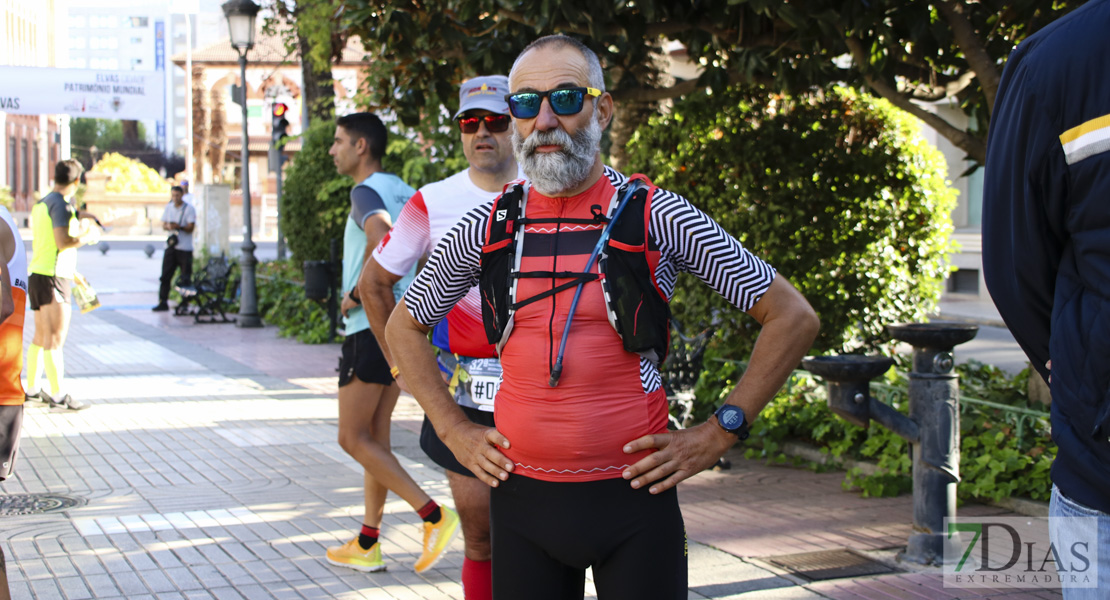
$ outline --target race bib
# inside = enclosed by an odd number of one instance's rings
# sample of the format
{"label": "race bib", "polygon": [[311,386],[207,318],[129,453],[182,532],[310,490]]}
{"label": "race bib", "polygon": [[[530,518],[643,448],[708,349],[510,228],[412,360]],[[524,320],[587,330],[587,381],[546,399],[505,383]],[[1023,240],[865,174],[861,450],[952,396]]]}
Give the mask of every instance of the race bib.
{"label": "race bib", "polygon": [[479,359],[471,362],[466,366],[470,379],[470,394],[473,401],[481,410],[493,410],[494,403],[501,381],[501,367],[497,359]]}

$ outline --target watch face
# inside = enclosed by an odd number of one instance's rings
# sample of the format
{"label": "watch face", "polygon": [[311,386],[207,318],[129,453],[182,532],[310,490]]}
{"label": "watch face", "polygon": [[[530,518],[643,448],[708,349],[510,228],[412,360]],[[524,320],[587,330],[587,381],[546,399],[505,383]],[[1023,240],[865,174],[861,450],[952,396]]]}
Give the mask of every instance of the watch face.
{"label": "watch face", "polygon": [[743,424],[744,418],[740,409],[729,406],[721,408],[717,414],[718,420],[723,428],[730,431],[737,429]]}

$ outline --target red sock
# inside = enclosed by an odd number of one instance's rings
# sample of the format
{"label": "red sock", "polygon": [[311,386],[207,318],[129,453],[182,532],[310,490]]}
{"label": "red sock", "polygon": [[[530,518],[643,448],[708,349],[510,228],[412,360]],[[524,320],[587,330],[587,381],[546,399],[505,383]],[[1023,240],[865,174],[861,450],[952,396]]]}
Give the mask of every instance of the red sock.
{"label": "red sock", "polygon": [[419,515],[425,522],[436,523],[443,517],[439,506],[434,500],[430,500],[426,504],[417,511]]}
{"label": "red sock", "polygon": [[462,569],[462,582],[465,600],[492,600],[492,576],[491,561],[475,561],[464,557]]}
{"label": "red sock", "polygon": [[363,524],[360,531],[358,542],[359,546],[364,550],[369,550],[378,540],[380,533],[380,528],[376,528]]}

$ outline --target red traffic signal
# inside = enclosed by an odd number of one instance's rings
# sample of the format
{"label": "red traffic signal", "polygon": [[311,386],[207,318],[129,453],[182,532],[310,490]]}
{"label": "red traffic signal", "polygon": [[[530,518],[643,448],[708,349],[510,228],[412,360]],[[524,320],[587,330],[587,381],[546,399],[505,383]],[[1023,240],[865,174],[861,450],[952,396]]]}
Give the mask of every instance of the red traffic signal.
{"label": "red traffic signal", "polygon": [[280,145],[280,143],[287,135],[286,131],[289,125],[289,123],[285,116],[288,111],[288,106],[283,103],[274,103],[272,107],[272,128],[271,132],[272,138],[272,145],[276,147]]}

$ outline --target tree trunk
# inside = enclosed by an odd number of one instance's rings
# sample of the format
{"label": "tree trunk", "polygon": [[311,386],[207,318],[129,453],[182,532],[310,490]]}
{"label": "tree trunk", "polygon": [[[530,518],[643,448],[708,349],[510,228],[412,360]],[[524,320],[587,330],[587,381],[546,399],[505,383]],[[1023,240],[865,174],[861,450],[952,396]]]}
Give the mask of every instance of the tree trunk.
{"label": "tree trunk", "polygon": [[300,51],[303,86],[302,87],[304,112],[302,116],[302,126],[306,129],[313,120],[321,119],[329,122],[335,118],[335,100],[334,81],[331,74],[330,64],[322,71],[317,71],[314,67],[311,60],[306,58],[309,52],[309,40],[298,30],[298,43]]}
{"label": "tree trunk", "polygon": [[191,184],[202,183],[207,180],[203,175],[208,142],[207,94],[203,84],[203,68],[194,67],[192,75],[192,112],[193,160],[194,180]]}
{"label": "tree trunk", "polygon": [[140,143],[138,131],[138,120],[122,120],[121,123],[123,135],[123,148],[137,148]]}
{"label": "tree trunk", "polygon": [[[228,142],[226,128],[226,120],[224,102],[224,96],[221,89],[212,89],[211,94],[211,118],[209,135],[210,139],[209,160],[212,170],[212,177],[214,182],[224,182],[223,170]],[[249,140],[243,139],[244,148],[249,147]],[[243,165],[245,174],[247,166]]]}
{"label": "tree trunk", "polygon": [[620,104],[616,107],[610,130],[610,166],[619,171],[621,170],[626,159],[626,149],[636,129],[647,122],[650,117],[658,112],[658,102],[628,101]]}

